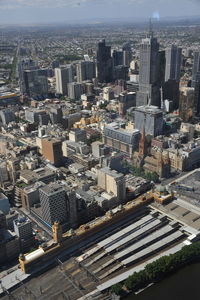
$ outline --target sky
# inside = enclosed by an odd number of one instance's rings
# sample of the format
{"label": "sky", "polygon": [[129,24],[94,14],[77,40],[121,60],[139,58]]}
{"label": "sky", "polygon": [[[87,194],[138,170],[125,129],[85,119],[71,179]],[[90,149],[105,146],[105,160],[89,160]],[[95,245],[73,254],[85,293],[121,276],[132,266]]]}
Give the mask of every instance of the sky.
{"label": "sky", "polygon": [[192,16],[200,16],[200,0],[0,0],[0,24],[17,24],[40,23],[49,23],[64,22],[101,19],[106,19],[113,18],[111,19],[122,18],[123,20],[126,18],[134,20],[138,20],[138,18],[145,19],[153,16],[157,18],[171,17]]}

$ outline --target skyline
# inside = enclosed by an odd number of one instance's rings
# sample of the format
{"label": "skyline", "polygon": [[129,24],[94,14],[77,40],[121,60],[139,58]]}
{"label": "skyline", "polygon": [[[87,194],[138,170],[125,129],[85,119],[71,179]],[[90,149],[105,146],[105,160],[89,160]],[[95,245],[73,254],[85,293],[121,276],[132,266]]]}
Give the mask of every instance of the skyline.
{"label": "skyline", "polygon": [[55,1],[51,0],[0,0],[0,24],[10,24],[47,23],[70,22],[100,19],[132,19],[136,21],[145,19],[152,17],[159,19],[170,17],[185,17],[198,16],[197,13],[200,8],[200,0],[168,0],[167,3],[163,0],[130,0],[124,1],[116,0],[112,0],[108,3],[104,0],[59,0]]}

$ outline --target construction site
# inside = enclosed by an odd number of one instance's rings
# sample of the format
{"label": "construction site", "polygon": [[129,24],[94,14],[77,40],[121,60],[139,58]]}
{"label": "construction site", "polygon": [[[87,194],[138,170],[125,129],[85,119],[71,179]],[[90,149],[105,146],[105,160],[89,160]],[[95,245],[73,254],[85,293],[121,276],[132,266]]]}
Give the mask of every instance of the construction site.
{"label": "construction site", "polygon": [[10,292],[2,299],[23,299],[27,300],[32,299],[66,300],[96,299],[107,300],[113,297],[109,292],[109,288],[114,284],[123,280],[135,272],[142,270],[146,264],[158,259],[159,257],[177,252],[186,244],[190,244],[198,238],[199,231],[189,226],[184,226],[174,218],[168,216],[149,205],[141,210],[140,214],[134,216],[119,226],[111,230],[105,234],[88,248],[80,249],[71,256],[62,259],[58,257],[55,261],[56,266],[43,274],[37,274],[37,277],[31,277],[28,282],[21,282],[18,288]]}

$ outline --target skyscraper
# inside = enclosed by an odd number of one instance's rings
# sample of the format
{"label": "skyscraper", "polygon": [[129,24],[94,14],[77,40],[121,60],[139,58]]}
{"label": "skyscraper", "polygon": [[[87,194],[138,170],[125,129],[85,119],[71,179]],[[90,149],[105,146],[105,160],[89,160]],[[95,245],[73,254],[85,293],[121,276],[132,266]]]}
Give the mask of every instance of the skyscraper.
{"label": "skyscraper", "polygon": [[28,70],[24,71],[24,81],[25,93],[29,96],[35,98],[35,97],[48,94],[48,83],[47,76],[43,70],[37,69],[39,70]]}
{"label": "skyscraper", "polygon": [[163,118],[163,111],[157,107],[153,106],[142,106],[144,107],[140,107],[136,108],[134,113],[135,115],[135,129],[141,130],[139,131],[142,133],[144,129],[146,135],[150,135],[154,137],[163,134],[163,127],[164,123]]}
{"label": "skyscraper", "polygon": [[158,68],[157,63],[158,57],[159,45],[157,41],[157,38],[153,37],[153,34],[151,30],[150,32],[146,38],[142,40],[142,43],[140,47],[140,62],[139,85],[139,91],[137,94],[137,98],[136,105],[139,106],[150,104],[153,105],[160,106],[160,98],[159,85],[157,73]]}
{"label": "skyscraper", "polygon": [[194,88],[190,87],[183,87],[181,88],[180,89],[180,93],[179,110],[179,115],[183,121],[183,122],[187,122],[192,119],[192,118],[194,114],[194,92],[195,92]]}
{"label": "skyscraper", "polygon": [[23,59],[18,63],[17,70],[19,80],[20,90],[23,95],[26,91],[25,87],[24,72],[26,70],[36,70],[38,69],[38,65],[37,62],[30,59]]}
{"label": "skyscraper", "polygon": [[165,52],[166,62],[165,77],[165,81],[172,80],[180,81],[180,75],[182,56],[182,49],[174,45],[170,46],[172,47],[167,48]]}
{"label": "skyscraper", "polygon": [[61,166],[62,164],[62,142],[59,140],[55,139],[45,138],[46,139],[42,139],[42,153],[45,159],[49,160],[50,162],[56,166]]}
{"label": "skyscraper", "polygon": [[103,83],[104,82],[109,83],[107,82],[112,82],[113,78],[113,63],[111,55],[111,48],[110,46],[106,46],[105,41],[106,40],[103,40],[98,43],[97,52],[97,75],[99,82]]}
{"label": "skyscraper", "polygon": [[76,67],[77,77],[77,82],[81,82],[80,83],[87,80],[91,80],[96,77],[95,74],[95,66],[94,62],[90,61],[85,61],[78,63]]}
{"label": "skyscraper", "polygon": [[114,66],[123,65],[123,51],[119,51],[115,50],[112,52],[113,62]]}
{"label": "skyscraper", "polygon": [[69,98],[75,100],[80,100],[81,98],[82,93],[83,95],[83,87],[81,83],[73,82],[71,83],[69,83],[68,86],[68,94]]}
{"label": "skyscraper", "polygon": [[200,113],[200,72],[197,72],[195,77],[194,92],[194,113],[195,115],[199,115]]}
{"label": "skyscraper", "polygon": [[192,74],[192,87],[195,87],[196,76],[197,72],[200,72],[200,51],[195,51],[194,54],[194,60]]}
{"label": "skyscraper", "polygon": [[73,70],[72,65],[67,65],[66,67],[60,68],[55,68],[56,86],[56,92],[59,94],[66,95],[68,94],[68,90],[67,87],[68,83],[69,83],[73,82],[74,78],[73,74]]}
{"label": "skyscraper", "polygon": [[129,67],[130,67],[130,65],[132,58],[132,52],[131,47],[129,43],[125,43],[122,48],[123,52],[123,65]]}
{"label": "skyscraper", "polygon": [[56,221],[61,223],[62,224],[66,222],[67,220],[68,213],[67,212],[67,204],[65,188],[57,183],[51,183],[39,189],[40,200],[42,211],[42,217],[47,226],[51,228],[51,224],[52,226]]}
{"label": "skyscraper", "polygon": [[165,81],[165,77],[166,61],[165,52],[164,50],[160,50],[158,53],[158,80],[161,87]]}

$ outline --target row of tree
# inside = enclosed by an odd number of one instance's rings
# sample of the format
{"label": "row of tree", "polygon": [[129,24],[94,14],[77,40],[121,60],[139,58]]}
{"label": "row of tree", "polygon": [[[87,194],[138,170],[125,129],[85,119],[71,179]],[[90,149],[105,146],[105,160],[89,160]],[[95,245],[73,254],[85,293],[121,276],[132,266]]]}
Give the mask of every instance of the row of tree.
{"label": "row of tree", "polygon": [[144,169],[143,168],[139,168],[135,167],[127,162],[126,163],[125,161],[124,166],[128,168],[130,173],[131,173],[135,176],[141,177],[147,180],[152,181],[155,183],[159,183],[160,182],[158,174],[155,172],[150,173],[150,172],[145,173]]}
{"label": "row of tree", "polygon": [[145,269],[138,272],[130,276],[122,283],[117,284],[112,286],[111,290],[116,294],[122,296],[126,294],[127,290],[135,292],[140,289],[145,288],[148,284],[156,282],[163,279],[163,278],[179,269],[180,268],[187,265],[188,263],[195,262],[200,260],[200,242],[196,242],[188,246],[184,246],[181,250],[175,253],[168,256],[164,256],[155,261],[151,263],[146,265]]}

